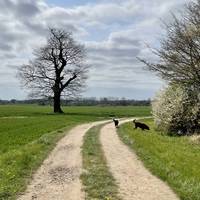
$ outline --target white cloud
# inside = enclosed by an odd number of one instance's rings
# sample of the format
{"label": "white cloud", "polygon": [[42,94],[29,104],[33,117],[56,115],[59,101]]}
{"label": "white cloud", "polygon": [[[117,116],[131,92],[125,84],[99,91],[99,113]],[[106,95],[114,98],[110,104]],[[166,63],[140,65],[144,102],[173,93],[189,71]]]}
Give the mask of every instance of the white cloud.
{"label": "white cloud", "polygon": [[[127,94],[130,98],[129,90],[133,90],[139,88],[144,91],[152,91],[145,94],[151,94],[161,85],[161,81],[149,72],[145,71],[143,65],[136,60],[136,56],[143,56],[149,59],[155,59],[145,45],[145,42],[155,46],[159,45],[158,38],[163,33],[160,27],[160,18],[169,19],[169,11],[179,8],[185,2],[189,0],[170,0],[166,1],[160,0],[154,0],[150,1],[146,0],[126,0],[122,1],[118,0],[104,1],[95,4],[94,2],[79,6],[68,8],[50,5],[45,0],[0,0],[0,50],[1,66],[0,73],[1,77],[0,84],[4,89],[2,94],[6,98],[12,95],[8,95],[8,91],[13,92],[13,98],[19,98],[16,91],[23,95],[16,86],[17,81],[15,77],[16,67],[28,61],[32,56],[32,50],[44,43],[47,32],[49,26],[61,27],[73,32],[76,38],[80,41],[86,44],[88,51],[88,61],[93,66],[90,72],[91,76],[88,82],[89,88],[94,88],[102,88],[103,85],[110,90],[116,91],[117,88],[122,88],[120,91],[124,95],[126,92],[121,90],[127,90]],[[8,80],[12,80],[8,85]],[[100,93],[103,94],[103,89]],[[133,93],[132,98],[135,98]]]}

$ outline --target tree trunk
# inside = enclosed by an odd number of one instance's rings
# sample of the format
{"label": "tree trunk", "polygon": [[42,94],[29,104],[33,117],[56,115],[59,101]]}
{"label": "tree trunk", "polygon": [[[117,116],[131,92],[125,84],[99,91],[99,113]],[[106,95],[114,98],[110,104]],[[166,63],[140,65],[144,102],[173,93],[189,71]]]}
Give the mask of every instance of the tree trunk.
{"label": "tree trunk", "polygon": [[61,110],[61,106],[60,97],[61,97],[60,93],[54,93],[54,113],[63,113],[62,108]]}

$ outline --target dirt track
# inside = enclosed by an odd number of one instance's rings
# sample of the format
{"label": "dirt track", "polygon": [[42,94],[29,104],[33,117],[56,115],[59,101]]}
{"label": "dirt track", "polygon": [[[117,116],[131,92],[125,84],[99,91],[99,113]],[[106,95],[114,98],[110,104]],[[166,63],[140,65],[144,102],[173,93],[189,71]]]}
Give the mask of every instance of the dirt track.
{"label": "dirt track", "polygon": [[[85,198],[80,179],[80,175],[82,170],[81,148],[84,134],[92,127],[107,122],[97,122],[80,125],[74,128],[62,139],[58,143],[54,150],[50,154],[43,164],[38,170],[34,176],[32,181],[23,195],[18,198],[18,200],[35,200],[33,199],[42,200],[84,200]],[[121,142],[116,133],[116,129],[112,123],[105,125],[102,129],[100,138],[105,155],[106,158],[111,171],[119,186],[120,197],[124,200],[179,200],[167,185],[157,178],[144,168],[142,163],[137,158],[134,152],[130,151],[128,147]]]}
{"label": "dirt track", "polygon": [[145,169],[142,163],[138,159],[134,152],[130,151],[128,147],[121,142],[117,135],[116,130],[113,124],[108,124],[103,127],[101,131],[101,138],[100,136],[101,141],[107,161],[111,171],[119,186],[120,197],[124,200],[178,200],[178,198],[164,182],[152,175],[149,171]]}
{"label": "dirt track", "polygon": [[81,189],[82,189],[81,183],[79,178],[81,173],[82,166],[81,149],[84,134],[92,127],[99,124],[104,122],[95,122],[92,123],[80,125],[71,130],[69,134],[68,134],[62,139],[58,143],[56,147],[50,154],[43,164],[38,170],[34,176],[32,181],[23,195],[19,197],[19,200],[31,200],[35,199],[40,200],[81,200],[85,199],[84,194]]}

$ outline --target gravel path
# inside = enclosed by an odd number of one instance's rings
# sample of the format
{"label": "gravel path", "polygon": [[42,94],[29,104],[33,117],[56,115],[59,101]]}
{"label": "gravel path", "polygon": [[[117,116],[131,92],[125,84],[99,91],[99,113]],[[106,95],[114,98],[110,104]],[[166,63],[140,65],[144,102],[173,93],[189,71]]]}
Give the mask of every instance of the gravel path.
{"label": "gravel path", "polygon": [[120,197],[124,200],[134,200],[132,199],[139,200],[178,200],[178,198],[166,184],[156,177],[151,174],[148,170],[144,168],[143,164],[138,159],[134,152],[133,152],[125,145],[121,142],[116,133],[116,130],[113,123],[105,125],[102,129],[100,138],[105,155],[106,158],[111,171],[119,186]]}
{"label": "gravel path", "polygon": [[81,148],[83,141],[83,137],[86,132],[92,127],[106,122],[107,121],[101,122],[97,122],[80,125],[71,130],[64,138],[60,140],[55,148],[41,166],[35,174],[32,181],[23,195],[18,198],[20,200],[35,200],[33,199],[42,200],[82,200],[86,198],[82,190],[82,186],[79,178],[81,173],[82,167]]}

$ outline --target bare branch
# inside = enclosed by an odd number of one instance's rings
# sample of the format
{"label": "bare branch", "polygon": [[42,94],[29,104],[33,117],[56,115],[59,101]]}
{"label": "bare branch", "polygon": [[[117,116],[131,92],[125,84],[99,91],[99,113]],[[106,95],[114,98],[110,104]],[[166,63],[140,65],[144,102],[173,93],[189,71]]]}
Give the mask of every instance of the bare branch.
{"label": "bare branch", "polygon": [[61,29],[57,29],[51,28],[49,31],[49,36],[46,45],[38,49],[34,52],[35,59],[29,61],[29,64],[23,65],[19,68],[18,76],[25,87],[29,90],[32,95],[36,95],[38,98],[44,96],[54,96],[54,101],[59,101],[61,95],[80,93],[82,89],[85,85],[86,75],[88,66],[84,62],[86,57],[85,50],[84,46],[76,43],[72,38],[72,34]]}
{"label": "bare branch", "polygon": [[198,0],[185,5],[185,9],[181,16],[177,17],[176,15],[172,14],[173,19],[171,23],[165,23],[165,29],[167,33],[167,37],[161,40],[161,45],[160,49],[152,49],[153,54],[155,54],[160,60],[156,63],[152,63],[140,58],[139,60],[144,63],[145,63],[149,70],[155,71],[159,76],[168,81],[186,85],[189,87],[195,87],[200,89],[200,1]]}

